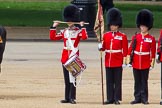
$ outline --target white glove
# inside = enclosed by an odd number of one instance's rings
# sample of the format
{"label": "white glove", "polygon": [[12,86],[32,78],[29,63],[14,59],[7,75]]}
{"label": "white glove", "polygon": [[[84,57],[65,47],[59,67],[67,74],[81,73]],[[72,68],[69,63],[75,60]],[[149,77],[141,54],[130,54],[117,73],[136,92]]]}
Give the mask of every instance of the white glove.
{"label": "white glove", "polygon": [[149,70],[150,71],[154,68],[152,67],[150,67]]}
{"label": "white glove", "polygon": [[127,67],[132,67],[132,65],[131,64],[127,64]]}
{"label": "white glove", "polygon": [[122,64],[122,68],[125,68],[127,65],[126,64]]}
{"label": "white glove", "polygon": [[101,50],[102,48],[102,43],[99,43],[98,46],[98,50]]}
{"label": "white glove", "polygon": [[159,54],[156,54],[156,59],[160,58],[159,57]]}
{"label": "white glove", "polygon": [[159,54],[156,54],[156,62],[159,63],[160,63],[159,58]]}

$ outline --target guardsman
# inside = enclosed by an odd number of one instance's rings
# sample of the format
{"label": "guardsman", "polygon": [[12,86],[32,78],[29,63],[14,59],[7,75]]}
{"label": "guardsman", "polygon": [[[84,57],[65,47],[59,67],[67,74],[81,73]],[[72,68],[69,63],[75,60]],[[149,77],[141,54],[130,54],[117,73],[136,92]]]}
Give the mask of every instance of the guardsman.
{"label": "guardsman", "polygon": [[160,32],[160,36],[158,40],[158,44],[157,53],[156,59],[157,63],[158,63],[162,62],[162,29]]}
{"label": "guardsman", "polygon": [[103,35],[103,40],[101,45],[101,42],[98,46],[99,50],[101,51],[105,51],[105,60],[106,76],[106,80],[107,98],[107,102],[106,100],[105,104],[114,104],[119,105],[121,100],[122,100],[122,75],[123,67],[127,66],[126,65],[126,58],[128,49],[128,45],[127,36],[123,33],[119,31],[119,29],[122,25],[122,16],[120,10],[116,8],[112,8],[108,10],[107,15],[107,25],[110,30]]}
{"label": "guardsman", "polygon": [[[68,26],[68,28],[66,28],[58,33],[56,33],[56,28],[59,24],[59,22],[54,22],[54,23],[50,30],[50,39],[53,40],[63,40],[64,44],[63,50],[62,53],[61,63],[64,64],[70,57],[70,56],[73,52],[72,53],[72,48],[71,44],[72,44],[76,51],[75,53],[79,56],[79,51],[78,49],[80,40],[82,39],[85,40],[88,38],[87,34],[85,26],[84,28],[84,23],[82,20],[80,23],[80,10],[76,6],[71,4],[64,8],[63,17],[64,17],[64,21],[67,22]],[[75,102],[76,96],[76,87],[75,89],[74,85],[71,80],[71,75],[69,71],[63,66],[62,65],[63,69],[65,85],[65,99],[60,101],[62,102],[60,103],[67,103],[76,104],[76,100]],[[81,27],[81,29],[77,28],[79,27],[74,26],[74,23],[72,22],[79,22]]]}
{"label": "guardsman", "polygon": [[134,94],[135,100],[130,103],[131,104],[139,104],[137,103],[149,104],[148,99],[148,84],[149,70],[153,69],[154,67],[155,58],[156,48],[156,44],[155,37],[149,34],[149,30],[152,28],[153,24],[153,16],[152,12],[147,9],[141,9],[137,15],[136,20],[136,24],[139,29],[140,29],[140,33],[134,34],[136,35],[132,37],[132,41],[128,50],[127,63],[130,63],[130,55],[132,51],[132,46],[134,46],[132,43],[135,38],[136,40],[134,51],[134,54],[132,62],[133,71],[134,79]]}
{"label": "guardsman", "polygon": [[[160,32],[160,36],[158,40],[158,45],[157,50],[156,61],[158,64],[161,63],[161,98],[162,100],[162,29]],[[162,105],[162,101],[160,103],[160,105]]]}
{"label": "guardsman", "polygon": [[6,39],[6,29],[4,27],[0,26],[0,73],[1,71],[1,65],[3,58],[3,54],[5,49]]}

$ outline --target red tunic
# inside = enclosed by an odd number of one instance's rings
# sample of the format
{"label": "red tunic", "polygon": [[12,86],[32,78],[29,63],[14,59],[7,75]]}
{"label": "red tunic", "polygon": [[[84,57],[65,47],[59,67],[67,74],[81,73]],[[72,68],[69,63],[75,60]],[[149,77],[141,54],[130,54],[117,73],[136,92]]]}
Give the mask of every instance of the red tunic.
{"label": "red tunic", "polygon": [[103,39],[102,50],[105,51],[105,67],[118,67],[122,66],[123,62],[123,57],[126,57],[127,55],[128,49],[128,45],[127,36],[125,34],[118,31],[119,32],[108,32],[103,35]]}
{"label": "red tunic", "polygon": [[[50,31],[50,39],[53,40],[59,40],[63,39],[64,44],[64,48],[63,48],[61,61],[63,64],[67,61],[72,50],[70,49],[70,50],[66,48],[70,48],[69,44],[67,37],[69,35],[71,40],[74,47],[74,48],[78,48],[78,45],[80,41],[80,39],[83,39],[84,40],[88,38],[87,33],[85,28],[79,29],[78,27],[72,26],[74,27],[64,29],[63,31],[62,29],[60,33],[56,33],[56,29],[55,28],[51,28]],[[79,49],[77,53],[79,56]],[[67,31],[69,31],[68,33],[67,35]]]}
{"label": "red tunic", "polygon": [[160,54],[160,62],[162,62],[162,52],[160,50],[160,45],[161,47],[160,43],[162,43],[159,41],[162,41],[162,29],[160,32],[160,36],[158,40],[158,44],[157,53]]}
{"label": "red tunic", "polygon": [[[152,61],[152,59],[155,59],[156,47],[156,42],[154,37],[149,34],[146,35],[142,37],[142,34],[140,33],[138,34],[136,34],[136,38],[137,42],[136,43],[136,47],[134,51],[133,61],[132,64],[133,68],[140,69],[146,69],[150,68],[150,65]],[[132,43],[131,41],[130,46],[128,51],[128,55],[130,55],[132,50]],[[134,40],[135,36],[134,37],[133,35],[132,40]]]}

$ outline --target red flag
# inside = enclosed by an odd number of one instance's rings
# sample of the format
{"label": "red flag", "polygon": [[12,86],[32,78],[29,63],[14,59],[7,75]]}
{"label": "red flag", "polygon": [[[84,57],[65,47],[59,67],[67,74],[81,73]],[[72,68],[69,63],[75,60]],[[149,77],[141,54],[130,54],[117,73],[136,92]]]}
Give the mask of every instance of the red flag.
{"label": "red flag", "polygon": [[[95,22],[94,30],[99,41],[101,39],[102,40],[102,37],[101,36],[103,35],[104,32],[104,18],[103,18],[103,11],[102,11],[102,7],[100,3],[100,0],[98,0],[98,10],[97,10],[96,21]],[[97,33],[100,32],[99,30],[101,29],[101,34]],[[100,36],[100,35],[102,35]],[[100,37],[101,37],[101,38]]]}

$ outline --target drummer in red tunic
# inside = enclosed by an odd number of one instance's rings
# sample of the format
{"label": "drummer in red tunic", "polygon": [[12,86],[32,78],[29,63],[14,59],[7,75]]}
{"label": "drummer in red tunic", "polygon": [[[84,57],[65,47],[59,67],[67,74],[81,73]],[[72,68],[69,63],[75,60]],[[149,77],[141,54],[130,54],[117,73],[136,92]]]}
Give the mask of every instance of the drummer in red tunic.
{"label": "drummer in red tunic", "polygon": [[[83,21],[80,22],[80,15],[80,10],[76,6],[71,4],[71,5],[68,6],[64,8],[63,17],[65,22],[68,22],[68,28],[66,28],[58,33],[56,33],[56,28],[59,24],[59,22],[54,22],[54,23],[50,30],[50,39],[53,40],[63,40],[64,44],[63,50],[62,52],[62,56],[61,61],[63,65],[72,55],[77,54],[79,57],[79,52],[78,47],[80,46],[78,46],[81,39],[84,40],[85,40],[88,38],[87,34],[85,26],[84,28],[84,23]],[[62,102],[60,103],[67,103],[76,104],[76,100],[75,102],[76,96],[76,88],[74,86],[73,81],[71,81],[71,75],[69,71],[63,66],[64,79],[65,83],[65,99],[60,101]],[[79,22],[81,27],[81,29],[80,29],[77,27],[73,25],[75,24],[71,22]],[[72,51],[72,46],[71,46],[72,44],[75,51]],[[70,42],[69,40],[70,38]]]}
{"label": "drummer in red tunic", "polygon": [[[149,104],[148,99],[148,86],[149,70],[153,69],[154,68],[155,56],[156,50],[156,46],[155,37],[149,34],[149,30],[152,28],[153,24],[153,16],[152,12],[146,9],[142,9],[137,15],[136,22],[137,26],[140,30],[140,33],[134,34],[136,35],[132,37],[132,41],[130,44],[129,51],[128,49],[127,63],[130,63],[130,56],[133,50],[134,55],[133,56],[132,63],[134,79],[134,94],[135,100],[130,103],[133,104],[139,104],[137,103]],[[134,49],[132,49],[133,47],[134,45]],[[134,41],[135,40],[137,41]]]}
{"label": "drummer in red tunic", "polygon": [[119,31],[119,29],[122,25],[122,18],[120,10],[116,8],[111,8],[107,13],[107,25],[110,30],[103,35],[103,43],[98,45],[99,50],[105,51],[105,59],[106,77],[107,96],[107,102],[106,100],[105,104],[114,104],[119,105],[121,100],[122,100],[122,75],[123,67],[126,67],[126,58],[128,49],[128,45],[127,36],[123,33]]}

